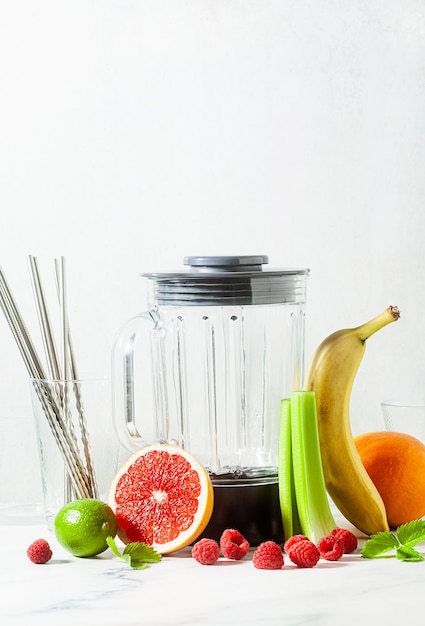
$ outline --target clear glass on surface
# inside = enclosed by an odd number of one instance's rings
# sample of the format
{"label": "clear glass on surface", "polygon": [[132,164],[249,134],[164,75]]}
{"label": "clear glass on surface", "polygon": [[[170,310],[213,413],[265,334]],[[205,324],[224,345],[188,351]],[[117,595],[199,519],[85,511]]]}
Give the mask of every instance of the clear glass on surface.
{"label": "clear glass on surface", "polygon": [[92,379],[72,381],[39,380],[31,379],[31,394],[37,437],[41,476],[44,497],[45,515],[49,528],[53,528],[53,520],[59,509],[68,502],[81,497],[96,497],[107,502],[110,485],[117,471],[119,462],[119,449],[112,424],[111,382],[107,379]]}
{"label": "clear glass on surface", "polygon": [[37,447],[35,437],[34,423],[30,410],[27,415],[11,416],[0,416],[0,524],[13,525],[12,526],[43,523],[43,508],[41,487],[37,469],[38,465]]}
{"label": "clear glass on surface", "polygon": [[425,403],[413,402],[407,403],[391,401],[383,401],[381,404],[384,420],[386,430],[393,431],[402,432],[413,436],[420,440],[425,444]]}

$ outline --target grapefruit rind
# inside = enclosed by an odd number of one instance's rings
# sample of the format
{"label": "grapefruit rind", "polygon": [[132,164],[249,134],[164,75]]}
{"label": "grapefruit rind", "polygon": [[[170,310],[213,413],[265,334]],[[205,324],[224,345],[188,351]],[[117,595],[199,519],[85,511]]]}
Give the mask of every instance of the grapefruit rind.
{"label": "grapefruit rind", "polygon": [[[184,449],[168,444],[153,444],[143,448],[132,455],[123,465],[117,473],[111,484],[109,499],[109,504],[116,515],[118,520],[117,534],[123,543],[127,544],[133,541],[144,541],[150,544],[158,553],[165,554],[182,549],[195,541],[203,532],[211,518],[214,504],[214,493],[211,479],[207,471],[199,461]],[[118,482],[127,474],[129,469],[142,457],[152,451],[159,451],[166,452],[170,455],[179,455],[187,461],[199,477],[199,492],[197,509],[193,516],[193,520],[187,528],[181,530],[176,538],[166,542],[148,541],[143,538],[135,538],[132,529],[131,519],[126,519],[120,510],[120,506],[116,499]],[[142,508],[136,500],[135,509]],[[126,532],[130,531],[131,538]]]}

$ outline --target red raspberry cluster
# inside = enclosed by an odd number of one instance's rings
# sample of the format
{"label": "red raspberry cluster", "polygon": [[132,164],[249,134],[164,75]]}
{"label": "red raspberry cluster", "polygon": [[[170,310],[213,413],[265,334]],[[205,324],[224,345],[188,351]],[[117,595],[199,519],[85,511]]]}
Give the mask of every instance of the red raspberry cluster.
{"label": "red raspberry cluster", "polygon": [[290,560],[299,567],[308,568],[314,567],[320,559],[320,553],[318,547],[311,541],[307,538],[298,537],[299,539],[292,542],[290,546],[285,548],[286,543],[284,546],[285,551],[288,555]]}
{"label": "red raspberry cluster", "polygon": [[299,567],[307,568],[314,567],[318,562],[320,558],[330,561],[335,561],[340,559],[344,553],[352,553],[357,547],[357,538],[349,529],[337,528],[332,531],[331,534],[320,539],[316,546],[313,542],[303,535],[294,535],[285,542],[284,549],[291,561]]}
{"label": "red raspberry cluster", "polygon": [[[352,553],[357,547],[357,538],[351,531],[341,528],[336,528],[329,535],[322,538],[318,541],[317,545],[306,536],[302,534],[297,534],[291,537],[285,542],[283,549],[274,541],[266,541],[260,544],[254,551],[252,560],[254,566],[258,569],[279,570],[284,566],[284,556],[283,551],[287,554],[291,562],[302,568],[310,568],[315,566],[321,558],[330,561],[335,561],[341,558],[344,553]],[[219,543],[212,539],[205,538],[195,543],[192,549],[192,556],[200,563],[206,565],[212,565],[219,559],[220,553],[226,558],[234,560],[240,560],[246,555],[250,547],[249,543],[241,533],[234,529],[228,529],[223,532]]]}
{"label": "red raspberry cluster", "polygon": [[234,560],[240,560],[246,555],[250,547],[250,545],[246,538],[238,531],[234,529],[227,529],[222,534],[220,540],[220,548],[223,555],[226,558]]}
{"label": "red raspberry cluster", "polygon": [[253,564],[258,569],[277,570],[282,568],[284,564],[284,558],[283,553],[279,545],[273,541],[267,541],[260,544],[256,549],[253,555]]}
{"label": "red raspberry cluster", "polygon": [[220,550],[223,557],[234,560],[241,560],[249,551],[250,545],[246,538],[240,532],[235,529],[226,529],[222,534],[219,543],[212,539],[204,538],[193,545],[192,552],[193,558],[200,563],[206,565],[212,565],[217,561],[220,555]]}
{"label": "red raspberry cluster", "polygon": [[347,529],[341,528],[337,528],[331,531],[331,535],[335,536],[343,541],[344,549],[344,553],[352,553],[356,549],[358,544],[357,537],[351,532]]}
{"label": "red raspberry cluster", "polygon": [[213,565],[218,559],[220,555],[220,549],[219,544],[214,539],[204,538],[195,543],[192,549],[192,557],[198,562],[203,565]]}
{"label": "red raspberry cluster", "polygon": [[50,547],[48,543],[45,539],[37,539],[28,547],[27,551],[27,555],[32,562],[36,564],[45,564],[50,560],[52,556],[52,552]]}

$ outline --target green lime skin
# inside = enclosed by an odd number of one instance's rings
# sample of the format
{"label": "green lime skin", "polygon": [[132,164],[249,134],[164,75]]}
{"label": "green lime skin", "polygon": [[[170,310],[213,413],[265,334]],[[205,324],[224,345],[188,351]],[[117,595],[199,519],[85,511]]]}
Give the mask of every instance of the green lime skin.
{"label": "green lime skin", "polygon": [[59,543],[71,554],[78,557],[90,557],[99,554],[109,548],[106,540],[108,536],[115,537],[117,532],[117,519],[109,505],[99,500],[93,499],[79,499],[64,505],[57,514],[54,521],[54,532]]}

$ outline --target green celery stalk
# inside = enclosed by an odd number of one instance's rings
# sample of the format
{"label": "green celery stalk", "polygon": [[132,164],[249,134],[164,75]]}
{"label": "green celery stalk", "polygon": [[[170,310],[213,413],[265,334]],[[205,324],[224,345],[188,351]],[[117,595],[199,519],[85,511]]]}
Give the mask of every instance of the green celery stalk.
{"label": "green celery stalk", "polygon": [[[279,486],[282,491],[282,495],[280,500],[283,524],[287,523],[288,527],[284,532],[285,539],[294,534],[300,532],[316,543],[323,537],[329,534],[337,526],[331,511],[325,485],[320,449],[317,420],[315,392],[311,391],[296,391],[291,394],[291,399],[284,399],[281,404],[281,417],[279,441]],[[298,528],[288,518],[293,516],[296,509],[299,520]]]}
{"label": "green celery stalk", "polygon": [[292,452],[295,492],[302,530],[305,535],[312,541],[316,543],[323,537],[329,534],[336,526],[330,507],[325,485],[320,449],[317,420],[315,392],[309,391],[296,391],[291,394],[291,430]]}
{"label": "green celery stalk", "polygon": [[288,398],[281,400],[279,439],[278,473],[279,497],[285,541],[294,534],[299,534],[301,530],[296,501],[292,462],[291,427],[291,400]]}

